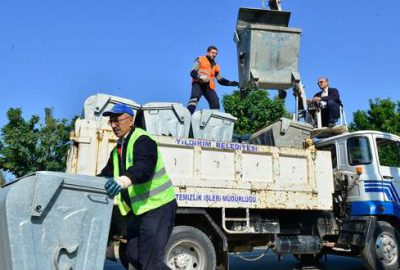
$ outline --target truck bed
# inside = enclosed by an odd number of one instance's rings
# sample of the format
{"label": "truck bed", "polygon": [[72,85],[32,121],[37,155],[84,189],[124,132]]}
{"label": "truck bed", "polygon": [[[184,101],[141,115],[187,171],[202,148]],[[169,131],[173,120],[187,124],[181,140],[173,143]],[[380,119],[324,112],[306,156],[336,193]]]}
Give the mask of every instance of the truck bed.
{"label": "truck bed", "polygon": [[[332,210],[332,202],[331,195],[334,189],[330,153],[325,151],[314,152],[310,150],[272,147],[268,146],[163,136],[156,136],[164,159],[166,168],[175,186],[177,199],[179,207],[232,208],[316,210]],[[69,153],[67,172],[73,173],[95,175],[105,166],[110,153],[116,142],[116,138],[113,134],[111,128],[106,125],[100,125],[96,121],[88,120],[78,120],[72,138],[74,143]]]}

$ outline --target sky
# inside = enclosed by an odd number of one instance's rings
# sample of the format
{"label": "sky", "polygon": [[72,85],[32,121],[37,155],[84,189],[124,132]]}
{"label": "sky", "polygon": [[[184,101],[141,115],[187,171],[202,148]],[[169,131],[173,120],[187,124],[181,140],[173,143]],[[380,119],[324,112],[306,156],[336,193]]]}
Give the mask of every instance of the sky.
{"label": "sky", "polygon": [[[0,128],[7,123],[6,111],[11,107],[21,107],[26,118],[34,114],[44,117],[44,107],[54,107],[54,117],[70,119],[81,112],[86,98],[97,93],[105,93],[131,99],[140,104],[151,102],[178,102],[186,105],[190,94],[190,69],[195,58],[204,54],[207,47],[213,43],[220,50],[217,59],[224,77],[231,80],[238,80],[236,48],[233,37],[239,7],[262,8],[262,1],[238,0],[167,1],[105,0],[0,0]],[[319,76],[328,76],[331,86],[339,89],[349,122],[354,111],[368,109],[368,100],[378,97],[400,100],[400,91],[397,81],[400,69],[400,19],[398,13],[400,6],[400,0],[282,0],[283,10],[292,12],[289,27],[302,28],[299,62],[299,71],[309,97],[319,90],[316,83]],[[217,85],[217,92],[221,99],[223,95],[231,93],[235,88]],[[294,110],[291,93],[287,103],[289,112]],[[203,98],[199,108],[204,108],[208,105]],[[277,91],[271,91],[271,96],[275,95]]]}

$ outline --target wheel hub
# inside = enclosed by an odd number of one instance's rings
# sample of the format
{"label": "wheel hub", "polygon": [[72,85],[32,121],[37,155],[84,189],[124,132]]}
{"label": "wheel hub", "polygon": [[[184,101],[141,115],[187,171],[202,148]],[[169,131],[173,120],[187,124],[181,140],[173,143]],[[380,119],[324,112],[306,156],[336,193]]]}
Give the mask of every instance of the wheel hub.
{"label": "wheel hub", "polygon": [[389,264],[396,260],[398,256],[398,248],[396,242],[396,241],[392,236],[383,234],[377,238],[376,245],[376,247],[377,255],[380,260],[386,264]]}
{"label": "wheel hub", "polygon": [[190,241],[181,241],[171,248],[170,252],[168,256],[168,264],[172,269],[181,270],[192,270],[203,269],[204,260],[206,260],[204,253],[198,245]]}
{"label": "wheel hub", "polygon": [[190,264],[190,256],[189,256],[186,254],[180,254],[174,257],[174,262],[175,266],[179,269],[187,269],[187,268]]}

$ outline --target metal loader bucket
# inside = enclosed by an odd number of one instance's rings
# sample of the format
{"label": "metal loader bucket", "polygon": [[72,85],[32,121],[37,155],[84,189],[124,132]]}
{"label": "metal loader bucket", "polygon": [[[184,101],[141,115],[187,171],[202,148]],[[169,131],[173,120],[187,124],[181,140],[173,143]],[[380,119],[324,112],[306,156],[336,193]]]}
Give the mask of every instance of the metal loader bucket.
{"label": "metal loader bucket", "polygon": [[240,88],[247,88],[274,89],[288,89],[292,87],[293,75],[298,73],[298,62],[299,54],[301,29],[293,28],[289,28],[288,25],[290,16],[289,12],[260,9],[240,8],[239,10],[235,35],[234,39],[237,44],[237,48]]}

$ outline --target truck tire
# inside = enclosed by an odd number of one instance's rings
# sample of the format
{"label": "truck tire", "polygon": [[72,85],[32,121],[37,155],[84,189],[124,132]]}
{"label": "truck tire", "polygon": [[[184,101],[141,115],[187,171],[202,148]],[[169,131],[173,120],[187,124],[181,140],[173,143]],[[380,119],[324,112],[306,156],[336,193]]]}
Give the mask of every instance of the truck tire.
{"label": "truck tire", "polygon": [[173,231],[165,250],[165,260],[167,265],[174,270],[207,270],[216,268],[216,256],[214,246],[210,240],[203,232],[196,228],[187,226],[176,226]]}
{"label": "truck tire", "polygon": [[379,270],[390,270],[399,269],[399,245],[400,241],[399,235],[397,231],[390,223],[383,221],[378,221],[376,225],[372,236],[366,244],[364,248],[361,253],[363,259],[368,269]]}

